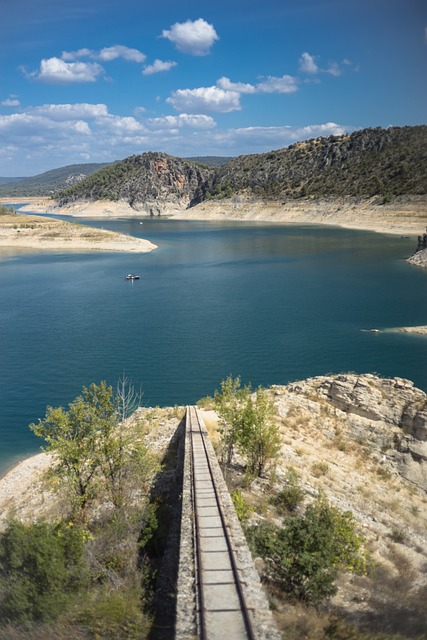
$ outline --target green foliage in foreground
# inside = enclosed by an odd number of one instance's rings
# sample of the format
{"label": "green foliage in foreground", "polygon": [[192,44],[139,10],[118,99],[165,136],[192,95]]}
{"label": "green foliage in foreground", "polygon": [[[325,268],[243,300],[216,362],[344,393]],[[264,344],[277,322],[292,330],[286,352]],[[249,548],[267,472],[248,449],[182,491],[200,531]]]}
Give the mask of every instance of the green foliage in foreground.
{"label": "green foliage in foreground", "polygon": [[18,634],[16,625],[25,624],[25,629],[33,630],[42,637],[45,624],[47,637],[129,640],[147,636],[150,620],[144,611],[144,603],[150,599],[150,561],[146,549],[158,526],[155,511],[148,494],[149,484],[158,468],[155,458],[145,445],[145,423],[141,420],[125,421],[141,399],[126,379],[121,379],[115,392],[105,382],[84,387],[81,394],[66,409],[48,407],[46,417],[36,425],[31,425],[32,430],[45,441],[47,450],[55,454],[57,464],[50,471],[50,482],[53,487],[62,489],[62,509],[69,513],[67,520],[58,524],[36,523],[28,526],[13,522],[0,538],[0,638],[7,625]]}
{"label": "green foliage in foreground", "polygon": [[69,601],[71,596],[81,590],[87,575],[83,561],[84,530],[63,522],[55,524],[35,523],[28,526],[18,522],[12,522],[0,538],[0,620],[13,622],[44,621],[54,619]]}
{"label": "green foliage in foreground", "polygon": [[117,508],[123,507],[126,499],[125,492],[126,480],[130,477],[137,477],[142,484],[153,470],[153,466],[143,441],[124,426],[123,421],[127,418],[129,401],[133,399],[133,389],[128,393],[125,383],[120,384],[118,394],[114,398],[112,388],[103,381],[98,385],[92,384],[87,388],[83,386],[82,393],[69,405],[69,409],[47,407],[46,417],[37,423],[30,425],[30,429],[46,443],[45,450],[55,453],[58,463],[51,473],[67,486],[72,507],[75,514],[80,512],[80,516],[84,515],[86,508],[96,497],[99,490],[108,492],[110,499]]}
{"label": "green foliage in foreground", "polygon": [[266,389],[259,387],[253,394],[250,385],[242,387],[239,377],[234,379],[230,376],[221,383],[221,391],[216,391],[214,398],[215,408],[222,422],[222,448],[221,457],[223,463],[231,464],[235,448],[246,458],[248,477],[254,477],[261,476],[265,469],[278,455],[280,448],[280,435],[275,419],[275,409]]}
{"label": "green foliage in foreground", "polygon": [[289,516],[284,518],[282,528],[267,522],[246,529],[246,534],[253,553],[264,558],[267,567],[266,576],[267,580],[287,594],[290,599],[314,604],[318,604],[335,594],[337,590],[335,583],[339,570],[345,570],[364,573],[366,561],[362,551],[363,537],[356,532],[354,517],[350,512],[343,512],[331,506],[323,499],[318,499],[315,503],[307,507],[303,515]]}

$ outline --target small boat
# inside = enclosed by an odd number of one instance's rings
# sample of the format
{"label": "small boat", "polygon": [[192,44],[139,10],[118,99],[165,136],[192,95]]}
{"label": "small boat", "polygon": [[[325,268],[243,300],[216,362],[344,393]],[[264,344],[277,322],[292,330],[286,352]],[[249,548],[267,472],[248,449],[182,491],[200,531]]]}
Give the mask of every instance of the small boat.
{"label": "small boat", "polygon": [[133,274],[129,274],[124,278],[127,280],[139,280],[141,276]]}

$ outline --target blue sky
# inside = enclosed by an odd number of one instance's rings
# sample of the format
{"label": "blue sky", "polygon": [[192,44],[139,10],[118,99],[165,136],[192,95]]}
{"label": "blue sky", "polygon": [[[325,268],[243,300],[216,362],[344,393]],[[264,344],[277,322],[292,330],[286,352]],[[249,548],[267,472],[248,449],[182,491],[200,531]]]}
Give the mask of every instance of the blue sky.
{"label": "blue sky", "polygon": [[423,0],[223,0],[209,1],[133,0],[0,0],[0,176],[29,176],[67,164],[112,161],[154,149],[179,156],[216,155],[231,156],[280,148],[302,139],[347,132],[366,127],[425,124],[427,120],[427,3]]}

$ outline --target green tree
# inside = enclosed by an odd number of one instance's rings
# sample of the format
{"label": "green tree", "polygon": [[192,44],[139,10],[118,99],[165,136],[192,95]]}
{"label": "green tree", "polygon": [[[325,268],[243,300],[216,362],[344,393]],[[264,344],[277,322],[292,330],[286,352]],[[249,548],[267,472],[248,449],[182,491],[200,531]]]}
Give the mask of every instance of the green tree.
{"label": "green tree", "polygon": [[253,395],[250,385],[242,387],[239,376],[234,379],[230,376],[221,383],[221,392],[216,391],[214,396],[215,408],[221,420],[222,426],[222,461],[230,465],[235,448],[247,459],[247,471],[250,476],[260,476],[265,469],[266,465],[278,455],[280,448],[280,435],[274,418],[275,414],[274,404],[270,400],[267,390],[260,387]]}
{"label": "green tree", "polygon": [[249,395],[243,408],[237,438],[239,450],[246,456],[248,463],[247,472],[252,476],[261,476],[267,465],[278,456],[280,450],[281,438],[275,418],[275,409],[266,389],[259,387],[253,396]]}
{"label": "green tree", "polygon": [[83,550],[85,531],[62,521],[56,524],[38,523],[26,525],[14,520],[0,537],[0,620],[14,622],[43,621],[53,619],[58,615],[70,600],[71,596],[84,585],[86,574],[83,561]]}
{"label": "green tree", "polygon": [[337,589],[335,583],[339,570],[347,570],[361,573],[365,571],[366,560],[362,551],[363,537],[356,532],[354,517],[351,512],[342,512],[321,498],[307,508],[302,516],[288,516],[284,518],[282,527],[278,527],[273,524],[265,522],[257,526],[247,529],[247,537],[254,553],[265,558],[267,569],[267,579],[277,586],[295,600],[317,604],[335,594]]}
{"label": "green tree", "polygon": [[123,421],[127,416],[134,398],[130,395],[126,395],[126,388],[122,386],[114,398],[112,388],[103,381],[98,385],[92,384],[87,388],[83,386],[82,393],[70,404],[68,409],[48,407],[45,418],[37,423],[30,425],[31,430],[45,441],[45,450],[55,454],[57,463],[53,471],[67,486],[71,497],[73,510],[83,515],[87,506],[95,497],[99,489],[106,490],[115,506],[122,506],[124,499],[124,480],[132,472],[137,472],[139,479],[152,468],[143,440],[134,437],[124,426]]}
{"label": "green tree", "polygon": [[215,391],[214,398],[215,409],[220,417],[221,422],[222,450],[221,455],[222,463],[230,464],[232,460],[235,447],[239,439],[239,435],[241,430],[242,414],[247,403],[250,393],[250,387],[242,387],[240,377],[234,378],[230,375],[226,380],[221,382],[221,391]]}

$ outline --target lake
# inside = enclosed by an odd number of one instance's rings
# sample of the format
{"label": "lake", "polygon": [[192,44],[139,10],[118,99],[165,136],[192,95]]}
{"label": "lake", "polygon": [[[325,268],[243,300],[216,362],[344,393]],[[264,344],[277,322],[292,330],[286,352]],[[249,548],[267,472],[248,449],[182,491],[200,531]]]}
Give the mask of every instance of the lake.
{"label": "lake", "polygon": [[[410,378],[423,390],[427,390],[427,337],[386,332],[370,333],[362,329],[427,324],[427,272],[409,265],[403,260],[414,250],[414,240],[366,232],[316,226],[283,226],[144,219],[142,226],[138,220],[85,221],[90,224],[149,239],[160,247],[149,254],[63,253],[0,250],[0,473],[19,459],[36,451],[41,443],[28,430],[28,424],[44,416],[47,405],[67,406],[84,386],[104,379],[114,386],[123,373],[144,390],[143,402],[148,406],[192,403],[219,388],[221,380],[231,374],[254,386],[279,384],[316,375],[352,371]],[[123,277],[131,271],[140,275],[140,281],[128,282]]]}

